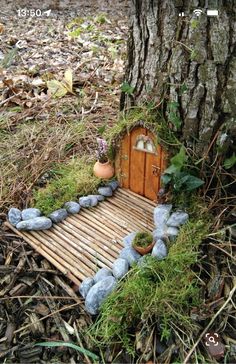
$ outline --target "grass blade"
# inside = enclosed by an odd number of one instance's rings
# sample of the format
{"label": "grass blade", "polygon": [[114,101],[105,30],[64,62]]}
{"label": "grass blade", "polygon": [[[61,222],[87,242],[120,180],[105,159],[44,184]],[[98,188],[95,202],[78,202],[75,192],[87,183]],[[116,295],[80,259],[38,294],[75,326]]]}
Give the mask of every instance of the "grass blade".
{"label": "grass blade", "polygon": [[44,342],[36,343],[35,346],[50,347],[57,347],[62,346],[71,348],[76,350],[82,353],[83,354],[88,356],[94,360],[99,360],[99,357],[93,353],[87,350],[82,348],[75,344],[67,342],[57,342],[51,341],[53,342]]}

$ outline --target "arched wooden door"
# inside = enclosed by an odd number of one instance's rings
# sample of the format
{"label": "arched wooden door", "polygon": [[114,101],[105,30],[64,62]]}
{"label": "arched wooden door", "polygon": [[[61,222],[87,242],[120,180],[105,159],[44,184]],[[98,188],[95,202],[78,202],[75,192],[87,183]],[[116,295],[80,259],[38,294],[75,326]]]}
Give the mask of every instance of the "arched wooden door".
{"label": "arched wooden door", "polygon": [[157,194],[160,188],[160,180],[161,174],[166,167],[165,164],[165,155],[160,145],[155,145],[155,135],[145,128],[140,127],[136,127],[129,134],[125,135],[121,142],[120,148],[116,162],[116,171],[121,187],[127,188],[136,193],[152,200],[157,200]]}

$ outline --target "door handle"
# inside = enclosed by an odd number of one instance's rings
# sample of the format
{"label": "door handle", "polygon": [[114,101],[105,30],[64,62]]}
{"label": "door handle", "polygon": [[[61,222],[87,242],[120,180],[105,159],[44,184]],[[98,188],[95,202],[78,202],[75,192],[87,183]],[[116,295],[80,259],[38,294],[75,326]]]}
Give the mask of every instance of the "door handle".
{"label": "door handle", "polygon": [[159,176],[160,172],[160,167],[153,165],[152,166],[152,174],[155,176]]}

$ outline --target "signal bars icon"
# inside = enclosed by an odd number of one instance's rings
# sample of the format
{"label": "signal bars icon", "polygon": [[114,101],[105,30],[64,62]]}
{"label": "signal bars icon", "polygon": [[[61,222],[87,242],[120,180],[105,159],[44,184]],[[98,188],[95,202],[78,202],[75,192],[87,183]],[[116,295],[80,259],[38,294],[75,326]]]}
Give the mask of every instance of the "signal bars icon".
{"label": "signal bars icon", "polygon": [[196,9],[192,12],[198,17],[204,12],[200,9]]}

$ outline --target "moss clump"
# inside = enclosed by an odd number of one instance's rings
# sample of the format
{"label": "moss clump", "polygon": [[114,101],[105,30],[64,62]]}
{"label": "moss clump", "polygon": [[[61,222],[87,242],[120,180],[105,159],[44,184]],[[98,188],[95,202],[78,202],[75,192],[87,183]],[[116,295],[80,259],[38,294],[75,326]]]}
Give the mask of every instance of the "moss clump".
{"label": "moss clump", "polygon": [[196,328],[194,321],[190,318],[190,309],[200,303],[199,294],[198,279],[195,273],[191,270],[193,264],[197,262],[198,252],[198,247],[208,233],[210,225],[205,218],[194,220],[187,223],[182,227],[175,243],[170,247],[168,256],[165,260],[157,261],[153,256],[147,256],[144,265],[135,267],[128,272],[127,279],[119,283],[116,290],[108,296],[101,307],[100,314],[97,320],[90,329],[89,333],[97,345],[111,345],[115,343],[119,343],[131,354],[135,355],[135,345],[134,338],[135,328],[138,326],[141,332],[145,332],[145,325],[150,327],[154,324],[158,323],[161,328],[162,337],[167,337],[171,334],[172,325],[175,325],[188,334]]}
{"label": "moss clump", "polygon": [[67,201],[74,200],[78,198],[78,196],[89,194],[95,192],[100,182],[100,180],[93,175],[93,165],[88,163],[87,159],[88,158],[84,157],[80,159],[73,159],[70,163],[62,165],[58,164],[57,168],[54,169],[54,178],[50,180],[46,187],[38,190],[35,190],[33,194],[34,200],[34,206],[38,208],[46,215],[59,208]]}
{"label": "moss clump", "polygon": [[135,237],[132,245],[135,246],[146,248],[147,247],[153,242],[153,237],[151,233],[147,232],[138,232]]}

